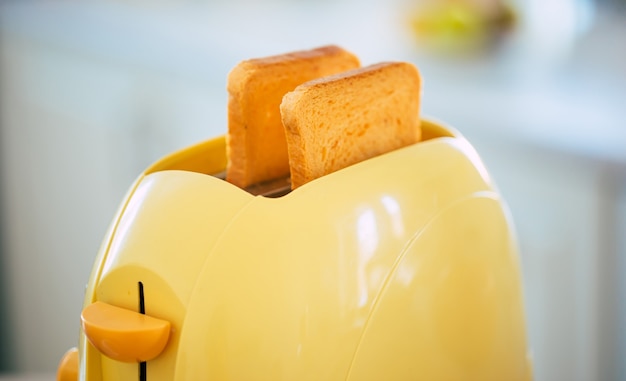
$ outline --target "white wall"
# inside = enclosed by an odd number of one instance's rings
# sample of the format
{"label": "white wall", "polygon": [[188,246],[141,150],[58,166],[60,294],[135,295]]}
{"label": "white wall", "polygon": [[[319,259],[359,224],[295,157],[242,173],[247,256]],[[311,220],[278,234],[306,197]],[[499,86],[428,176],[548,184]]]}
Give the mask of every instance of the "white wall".
{"label": "white wall", "polygon": [[[610,255],[602,246],[607,233],[602,230],[607,216],[602,213],[602,204],[605,190],[602,169],[578,158],[567,157],[537,149],[485,144],[478,140],[478,148],[509,203],[520,238],[521,261],[524,276],[529,336],[535,361],[535,380],[614,380],[606,376],[604,357],[612,355],[612,349],[599,339],[606,312],[600,300],[603,292],[600,282],[612,269],[602,267],[601,256]],[[615,362],[609,362],[609,366],[615,366]]]}
{"label": "white wall", "polygon": [[626,182],[622,178],[621,191],[618,196],[618,201],[616,209],[617,217],[617,222],[615,232],[617,237],[616,254],[617,257],[616,264],[617,279],[615,283],[617,290],[617,302],[613,305],[617,311],[616,315],[617,321],[617,328],[615,332],[610,332],[613,336],[616,348],[614,357],[618,363],[614,379],[621,380],[626,380],[626,348],[626,303],[622,302],[626,299]]}
{"label": "white wall", "polygon": [[4,262],[9,290],[8,294],[18,369],[35,370],[54,369],[63,351],[75,345],[84,289],[97,251],[106,229],[130,184],[147,165],[166,153],[222,132],[223,123],[211,124],[225,116],[211,88],[198,89],[193,85],[124,66],[113,64],[85,55],[29,40],[7,38],[2,45],[2,129],[1,150],[2,156],[3,220],[7,257]]}

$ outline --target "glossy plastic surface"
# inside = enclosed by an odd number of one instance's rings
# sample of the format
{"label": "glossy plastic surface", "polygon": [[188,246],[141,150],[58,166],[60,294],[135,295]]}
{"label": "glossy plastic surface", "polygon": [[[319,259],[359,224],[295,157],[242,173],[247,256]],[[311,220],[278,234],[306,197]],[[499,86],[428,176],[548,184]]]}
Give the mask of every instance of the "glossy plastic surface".
{"label": "glossy plastic surface", "polygon": [[78,352],[77,348],[72,348],[65,353],[60,362],[57,370],[56,381],[78,381]]}
{"label": "glossy plastic surface", "polygon": [[[455,132],[429,122],[423,122],[425,141],[363,162],[311,182],[280,198],[257,197],[208,174],[224,169],[225,153],[223,137],[192,147],[156,163],[139,178],[120,209],[96,261],[85,299],[85,307],[98,301],[136,312],[140,298],[145,304],[145,314],[171,323],[172,333],[163,353],[147,363],[148,379],[153,380],[348,380],[531,380],[531,372],[527,354],[520,273],[515,243],[503,204],[482,163],[471,146]],[[138,367],[105,357],[80,333],[81,380],[138,380]],[[140,296],[138,283],[144,285]]]}
{"label": "glossy plastic surface", "polygon": [[118,361],[127,362],[142,362],[152,360],[160,354],[167,343],[170,331],[170,323],[141,313],[118,307],[98,301],[87,306],[81,314],[82,330],[90,342],[103,354]]}

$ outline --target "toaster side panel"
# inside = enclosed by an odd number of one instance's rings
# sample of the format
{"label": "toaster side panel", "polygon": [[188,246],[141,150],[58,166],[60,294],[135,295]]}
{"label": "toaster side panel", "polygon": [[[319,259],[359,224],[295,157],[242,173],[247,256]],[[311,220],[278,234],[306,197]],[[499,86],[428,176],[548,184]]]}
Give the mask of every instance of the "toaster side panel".
{"label": "toaster side panel", "polygon": [[509,224],[497,197],[492,192],[481,192],[469,198],[462,199],[445,209],[414,237],[389,280],[367,324],[353,362],[348,380],[360,381],[389,379],[398,380],[439,380],[528,381],[532,378],[526,347],[526,338],[520,272],[515,242],[510,232]]}
{"label": "toaster side panel", "polygon": [[[166,348],[156,359],[147,362],[145,366],[151,380],[171,380],[176,366],[175,361],[178,349],[179,334],[186,314],[188,298],[194,286],[198,273],[224,230],[230,222],[253,197],[242,191],[234,192],[231,186],[218,179],[186,171],[164,171],[148,175],[140,182],[120,217],[102,260],[100,277],[91,279],[90,287],[94,290],[92,298],[86,301],[86,306],[97,301],[164,320],[170,323],[172,328]],[[89,343],[83,339],[85,349],[82,361],[90,367],[85,366],[84,373],[90,381],[100,379],[107,380],[138,379],[139,365],[135,363],[125,363],[103,356]]]}
{"label": "toaster side panel", "polygon": [[[409,283],[414,271],[404,266],[394,269],[403,253],[413,244],[411,239],[447,207],[477,192],[492,192],[490,179],[470,145],[461,139],[447,137],[428,141],[363,162],[315,180],[278,199],[256,198],[231,224],[215,247],[214,253],[204,267],[191,297],[181,336],[175,379],[185,381],[199,375],[222,380],[345,380],[373,311],[385,299],[385,283],[394,276]],[[387,347],[377,346],[377,353],[387,352]],[[395,379],[380,374],[377,379]]]}

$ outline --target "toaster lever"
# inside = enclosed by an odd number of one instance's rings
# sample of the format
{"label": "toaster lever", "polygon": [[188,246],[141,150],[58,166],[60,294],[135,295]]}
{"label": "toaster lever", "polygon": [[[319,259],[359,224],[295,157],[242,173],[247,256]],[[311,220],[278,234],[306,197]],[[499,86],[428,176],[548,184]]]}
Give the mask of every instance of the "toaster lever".
{"label": "toaster lever", "polygon": [[168,342],[170,331],[170,322],[98,301],[84,308],[81,316],[81,320],[84,333],[92,344],[103,354],[113,359],[124,362],[141,362],[148,361],[158,356],[163,350]]}

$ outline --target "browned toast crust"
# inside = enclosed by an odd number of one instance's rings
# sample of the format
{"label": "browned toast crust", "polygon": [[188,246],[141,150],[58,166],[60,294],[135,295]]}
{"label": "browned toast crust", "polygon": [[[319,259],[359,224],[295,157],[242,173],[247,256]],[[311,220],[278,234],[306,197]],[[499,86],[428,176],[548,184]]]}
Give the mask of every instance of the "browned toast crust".
{"label": "browned toast crust", "polygon": [[359,67],[360,63],[355,55],[337,46],[331,45],[315,49],[262,58],[252,59],[240,63],[228,74],[227,87],[229,97],[228,104],[227,165],[226,180],[243,188],[253,184],[289,175],[289,163],[286,140],[279,109],[282,98],[285,94],[304,82],[317,78]]}
{"label": "browned toast crust", "polygon": [[419,141],[421,134],[419,114],[420,110],[421,78],[414,65],[404,62],[386,62],[317,79],[303,84],[284,96],[281,106],[282,120],[285,127],[290,166],[292,190],[314,179],[364,160]]}

